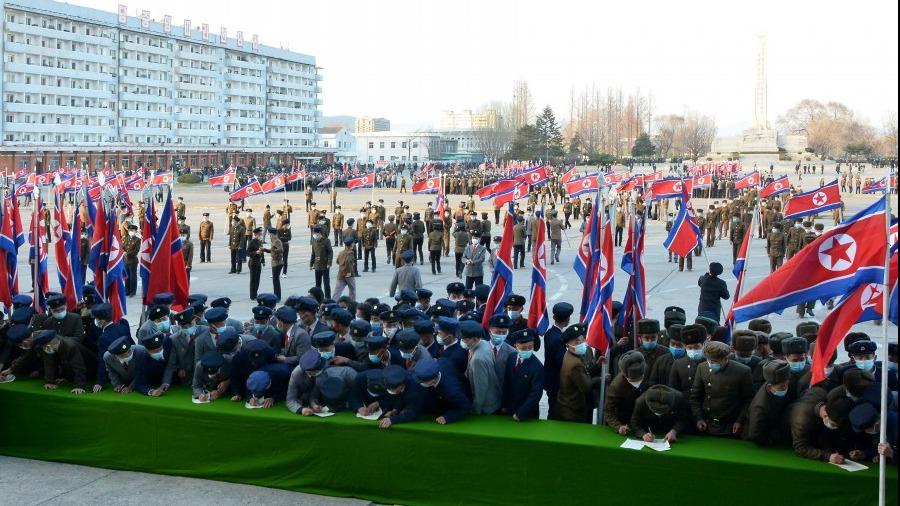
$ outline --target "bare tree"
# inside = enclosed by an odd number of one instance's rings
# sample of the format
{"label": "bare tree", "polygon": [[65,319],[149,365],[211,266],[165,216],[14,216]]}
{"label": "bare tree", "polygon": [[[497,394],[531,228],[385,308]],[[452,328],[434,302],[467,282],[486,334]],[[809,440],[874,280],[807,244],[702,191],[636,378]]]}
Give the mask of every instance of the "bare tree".
{"label": "bare tree", "polygon": [[656,118],[656,134],[654,138],[654,143],[657,147],[658,153],[664,158],[668,158],[675,147],[681,143],[681,138],[683,134],[684,121],[684,117],[676,115],[664,115]]}
{"label": "bare tree", "polygon": [[494,161],[499,160],[502,155],[508,150],[512,139],[511,131],[500,124],[493,128],[484,128],[475,130],[474,134],[478,151],[486,157]]}
{"label": "bare tree", "polygon": [[704,116],[697,113],[688,113],[684,121],[682,141],[683,142],[682,151],[691,159],[696,161],[702,156],[709,152],[717,131],[715,120],[709,116]]}
{"label": "bare tree", "polygon": [[534,115],[535,108],[533,99],[527,81],[517,81],[514,85],[511,115],[511,125],[513,132],[530,123]]}
{"label": "bare tree", "polygon": [[883,119],[883,133],[878,142],[879,146],[879,151],[882,156],[893,157],[897,157],[898,153],[898,118],[896,112],[891,112]]}

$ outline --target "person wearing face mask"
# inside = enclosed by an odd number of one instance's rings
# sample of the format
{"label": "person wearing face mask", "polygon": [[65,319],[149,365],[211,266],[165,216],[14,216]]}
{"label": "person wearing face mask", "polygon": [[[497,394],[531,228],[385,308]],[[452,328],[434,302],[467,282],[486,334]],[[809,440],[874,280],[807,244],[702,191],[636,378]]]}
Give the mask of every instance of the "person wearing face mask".
{"label": "person wearing face mask", "polygon": [[[264,342],[258,339],[251,339],[245,343],[241,343],[240,348],[234,354],[231,360],[231,368],[230,397],[233,402],[247,401],[251,394],[247,390],[247,380],[252,373],[271,365],[281,364],[276,359],[274,351]],[[290,376],[291,366],[283,364],[286,372],[286,376]],[[285,387],[288,381],[285,377]]]}
{"label": "person wearing face mask", "polygon": [[294,368],[290,375],[286,395],[286,406],[292,413],[310,416],[315,411],[310,403],[310,397],[315,386],[324,371],[328,369],[328,360],[322,357],[321,353],[316,350],[308,350],[300,359],[298,366]]}
{"label": "person wearing face mask", "polygon": [[604,409],[604,419],[607,425],[620,435],[628,434],[630,421],[632,416],[636,399],[647,390],[648,386],[644,380],[647,369],[645,357],[640,351],[632,350],[624,354],[619,358],[618,365],[619,372],[610,384],[606,392],[606,399]]}
{"label": "person wearing face mask", "polygon": [[392,364],[401,366],[402,362],[398,351],[391,349],[385,336],[371,335],[366,340],[367,359],[365,366],[365,370],[378,369],[383,369]]}
{"label": "person wearing face mask", "polygon": [[140,345],[135,345],[131,339],[123,336],[112,343],[104,354],[103,358],[110,381],[115,391],[122,394],[126,394],[134,390],[135,385],[138,375],[138,369],[143,366],[150,357],[144,347]]}
{"label": "person wearing face mask", "polygon": [[384,370],[383,377],[384,386],[387,393],[385,404],[382,408],[385,412],[384,416],[379,422],[379,429],[389,429],[392,425],[415,421],[420,417],[423,411],[425,398],[425,389],[405,370],[401,366],[391,365]]}
{"label": "person wearing face mask", "polygon": [[84,343],[84,327],[81,317],[75,312],[69,312],[67,309],[67,302],[66,297],[60,294],[55,294],[47,297],[47,302],[49,317],[36,316],[34,324],[36,330],[52,330],[58,335],[70,338],[78,343]]}
{"label": "person wearing face mask", "polygon": [[811,370],[808,359],[809,345],[806,339],[799,337],[793,337],[782,340],[781,346],[785,361],[787,361],[790,369],[790,373],[789,387],[787,395],[787,400],[791,402],[803,396],[810,386],[811,374]]}
{"label": "person wearing face mask", "polygon": [[174,319],[176,324],[170,337],[171,347],[167,354],[167,368],[165,376],[172,382],[185,384],[193,379],[196,362],[196,357],[201,356],[196,354],[196,344],[199,338],[211,340],[207,327],[198,325],[195,311],[191,306],[183,311],[175,314]]}
{"label": "person wearing face mask", "polygon": [[373,220],[370,219],[365,221],[365,225],[359,238],[363,253],[364,272],[370,272],[369,264],[371,259],[371,272],[376,272],[377,263],[375,251],[378,245],[378,231]]}
{"label": "person wearing face mask", "polygon": [[413,327],[413,331],[416,332],[419,337],[419,345],[426,350],[431,357],[436,357],[440,350],[440,345],[437,344],[435,337],[435,332],[436,324],[429,319],[419,319],[414,322]]}
{"label": "person wearing face mask", "polygon": [[84,393],[88,380],[88,373],[93,374],[96,366],[92,352],[70,338],[58,335],[52,330],[35,331],[32,340],[33,348],[43,364],[44,389],[56,389],[63,381],[72,384],[71,393],[78,394]]}
{"label": "person wearing face mask", "polygon": [[[435,339],[440,348],[437,358],[445,359],[451,363],[460,378],[464,378],[468,362],[467,352],[462,348],[458,340],[458,331],[460,322],[456,319],[449,316],[439,316],[437,320],[438,331]],[[463,385],[464,389],[468,392],[468,382],[464,380]]]}
{"label": "person wearing face mask", "polygon": [[228,274],[240,274],[242,270],[243,260],[241,254],[245,229],[243,222],[236,214],[232,219],[232,223],[229,229],[229,248],[231,257],[231,268]]}
{"label": "person wearing face mask", "polygon": [[732,344],[732,353],[729,358],[747,366],[753,371],[757,368],[761,360],[755,353],[757,346],[757,340],[756,333],[750,330],[741,329],[733,331]]}
{"label": "person wearing face mask", "polygon": [[785,260],[788,260],[801,250],[804,245],[804,237],[805,235],[803,226],[799,220],[796,220],[791,227],[787,229],[786,238]]}
{"label": "person wearing face mask", "polygon": [[9,368],[0,371],[0,381],[12,381],[17,377],[27,377],[33,374],[37,374],[42,361],[38,356],[33,340],[33,328],[25,323],[15,323],[6,330],[6,341],[4,353],[10,363]]}
{"label": "person wearing face mask", "polygon": [[368,351],[366,347],[366,341],[372,332],[372,327],[366,320],[360,319],[353,319],[349,325],[349,340],[346,344],[352,348],[352,358],[343,364],[359,372],[367,369],[368,355]]}
{"label": "person wearing face mask", "polygon": [[425,389],[424,406],[424,413],[436,415],[435,422],[442,425],[456,422],[466,417],[471,409],[471,402],[468,397],[457,373],[450,362],[437,360],[432,358],[418,362],[415,367],[413,377]]}
{"label": "person wearing face mask", "polygon": [[[407,251],[412,252],[412,247],[413,241],[409,227],[405,222],[399,227],[399,233],[396,235],[393,253],[395,267],[400,267],[404,265],[403,255]],[[415,262],[415,253],[410,261]]]}
{"label": "person wearing face mask", "polygon": [[515,354],[516,350],[510,343],[515,343],[510,332],[511,320],[508,315],[502,314],[498,314],[490,318],[488,331],[490,342],[490,348],[493,356],[496,373],[499,381],[501,389],[503,389],[508,359],[511,355]]}
{"label": "person wearing face mask", "polygon": [[559,390],[561,366],[566,353],[566,347],[562,340],[562,333],[568,325],[570,318],[574,311],[574,307],[570,303],[562,302],[554,305],[552,309],[553,325],[545,332],[543,338],[545,346],[544,359],[544,385],[548,398],[548,419],[556,419],[557,399]]}
{"label": "person wearing face mask", "polygon": [[434,275],[441,273],[441,254],[444,247],[443,223],[439,221],[435,221],[432,226],[432,230],[428,235],[428,245],[429,257],[432,273]]}
{"label": "person wearing face mask", "polygon": [[[876,361],[877,344],[870,340],[867,338],[856,340],[846,347],[850,361],[847,363],[834,368],[828,380],[828,384],[833,388],[843,384],[846,373],[855,369],[870,373],[880,382],[882,375],[881,369],[882,365],[881,361]],[[897,391],[896,372],[889,371],[889,380],[888,387],[890,391]]]}
{"label": "person wearing face mask", "polygon": [[763,386],[757,390],[748,408],[747,423],[742,436],[744,440],[751,441],[760,446],[769,446],[785,444],[790,441],[790,434],[785,421],[785,414],[790,403],[787,397],[789,387],[791,372],[789,365],[786,361],[777,359],[766,362],[762,367],[762,374],[765,382]]}
{"label": "person wearing face mask", "polygon": [[468,361],[465,372],[465,376],[468,381],[470,391],[472,395],[472,412],[476,414],[493,414],[500,408],[502,392],[490,345],[484,341],[484,329],[477,321],[462,321],[459,325],[460,346],[467,353]]}
{"label": "person wearing face mask", "polygon": [[147,312],[147,319],[137,332],[137,339],[140,340],[145,337],[159,333],[169,333],[171,325],[170,318],[170,313],[169,309],[161,305],[154,305],[149,308]]}
{"label": "person wearing face mask", "polygon": [[575,324],[570,326],[563,332],[562,337],[566,350],[560,372],[560,385],[558,399],[558,420],[589,423],[596,401],[594,395],[595,383],[599,382],[600,367],[599,361],[593,358],[593,353],[586,343],[585,338],[587,330],[583,324]]}
{"label": "person wearing face mask", "polygon": [[716,436],[736,437],[741,435],[746,418],[747,409],[753,396],[751,371],[749,367],[728,359],[730,346],[716,340],[705,343],[703,352],[707,362],[700,365],[690,395],[691,409],[697,431]]}
{"label": "person wearing face mask", "polygon": [[286,364],[274,363],[263,366],[249,375],[246,381],[246,394],[244,398],[245,403],[252,407],[272,408],[278,401],[285,401],[292,369]]}
{"label": "person wearing face mask", "polygon": [[207,263],[211,262],[211,243],[214,237],[214,226],[212,222],[209,218],[209,213],[204,211],[198,230],[198,238],[200,245],[200,263]]}
{"label": "person wearing face mask", "polygon": [[465,288],[470,289],[477,284],[482,284],[484,276],[483,268],[483,264],[487,255],[487,251],[480,241],[480,231],[476,230],[471,233],[470,245],[465,248],[463,255],[463,261],[464,267],[463,272],[465,279]]}
{"label": "person wearing face mask", "polygon": [[382,221],[383,225],[381,228],[381,232],[385,242],[386,251],[387,255],[386,259],[386,263],[390,264],[394,264],[396,260],[394,256],[394,253],[396,245],[396,238],[399,229],[395,221],[395,215],[390,215],[386,223]]}
{"label": "person wearing face mask", "polygon": [[[276,321],[275,329],[279,332],[279,347],[280,353],[276,353],[276,360],[287,364],[293,367],[298,363],[300,357],[311,348],[311,340],[309,330],[314,334],[328,330],[322,323],[316,320],[315,313],[317,306],[312,298],[302,297],[296,306],[301,310],[298,322],[298,311],[289,306],[281,306],[274,314]],[[308,325],[303,321],[310,321]]]}
{"label": "person wearing face mask", "polygon": [[274,314],[273,310],[264,306],[255,306],[252,310],[253,320],[247,323],[245,327],[244,332],[256,338],[265,341],[278,354],[282,354],[284,345],[283,333],[268,323]]}
{"label": "person wearing face mask", "polygon": [[316,287],[322,289],[326,298],[331,298],[330,273],[330,269],[333,259],[333,252],[330,241],[323,234],[320,226],[313,227],[312,246],[312,251],[309,264],[310,270],[314,270]]}
{"label": "person wearing face mask", "polygon": [[629,424],[629,430],[635,437],[647,442],[652,442],[658,439],[663,439],[670,444],[676,442],[678,437],[689,425],[689,412],[687,402],[681,392],[665,385],[654,385],[649,388],[634,401],[634,406]]}
{"label": "person wearing face mask", "polygon": [[637,329],[639,346],[638,351],[643,355],[648,373],[652,370],[657,360],[661,357],[671,357],[668,347],[659,344],[660,328],[659,320],[653,319],[642,319],[637,322]]}
{"label": "person wearing face mask", "polygon": [[681,336],[681,331],[684,326],[680,323],[669,323],[666,330],[666,334],[668,341],[668,354],[657,357],[646,378],[648,385],[658,385],[656,384],[668,385],[672,369],[676,360],[686,355]]}
{"label": "person wearing face mask", "polygon": [[288,218],[284,218],[277,227],[275,234],[280,242],[282,250],[281,261],[282,269],[281,276],[286,278],[289,259],[290,243],[292,239],[291,224],[291,220]]}
{"label": "person wearing face mask", "polygon": [[175,368],[168,368],[171,352],[171,341],[167,334],[158,333],[158,334],[146,337],[141,340],[141,345],[145,348],[147,353],[142,362],[138,367],[133,389],[141,394],[157,397],[163,395],[170,388]]}
{"label": "person wearing face mask", "polygon": [[195,366],[191,384],[192,388],[193,399],[204,402],[211,402],[226,395],[230,381],[230,369],[223,354],[218,351],[207,351],[200,359]]}
{"label": "person wearing face mask", "polygon": [[774,224],[767,235],[766,242],[766,249],[770,262],[770,272],[773,272],[783,264],[786,248],[786,236],[781,230],[780,224]]}
{"label": "person wearing face mask", "polygon": [[861,459],[870,460],[877,463],[881,457],[888,458],[887,463],[895,463],[895,456],[897,452],[897,433],[898,421],[897,410],[888,410],[887,417],[886,443],[880,443],[880,414],[878,409],[870,403],[864,403],[856,406],[851,410],[848,416],[851,428],[857,436],[857,440],[861,442]]}
{"label": "person wearing face mask", "polygon": [[136,294],[138,276],[137,273],[138,257],[141,244],[141,239],[136,225],[128,224],[128,234],[123,238],[122,243],[123,250],[125,254],[125,264],[127,276],[126,281],[126,296],[130,297]]}
{"label": "person wearing face mask", "polygon": [[532,329],[525,329],[513,333],[510,337],[515,344],[514,352],[509,355],[506,360],[503,373],[504,377],[502,384],[503,391],[501,412],[516,421],[522,421],[532,418],[537,419],[539,415],[539,402],[542,396],[544,387],[544,368],[540,361],[534,354],[534,342],[537,332]]}
{"label": "person wearing face mask", "polygon": [[430,354],[423,347],[419,345],[419,334],[413,330],[402,330],[396,334],[394,340],[401,359],[401,364],[405,369],[410,370],[414,369],[417,363],[423,360],[431,358]]}
{"label": "person wearing face mask", "polygon": [[848,415],[853,407],[853,402],[846,397],[833,399],[826,402],[826,393],[821,390],[813,390],[808,397],[791,405],[789,415],[792,444],[795,454],[805,458],[838,464],[843,464],[853,447],[849,445],[846,437],[849,426]]}

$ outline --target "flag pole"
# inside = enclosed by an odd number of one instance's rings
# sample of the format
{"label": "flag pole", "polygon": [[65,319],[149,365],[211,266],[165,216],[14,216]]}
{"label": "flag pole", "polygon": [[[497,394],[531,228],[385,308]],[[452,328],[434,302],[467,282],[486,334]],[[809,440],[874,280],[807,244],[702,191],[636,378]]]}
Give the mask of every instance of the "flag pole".
{"label": "flag pole", "polygon": [[[888,350],[888,327],[890,308],[890,259],[891,255],[890,250],[891,205],[890,192],[884,191],[885,207],[885,252],[882,299],[882,353],[881,390],[880,395],[881,405],[879,421],[879,446],[886,444],[887,416],[888,380],[887,356]],[[886,459],[884,455],[880,455],[879,462],[879,506],[886,506]]]}
{"label": "flag pole", "polygon": [[[604,419],[604,413],[606,386],[606,378],[609,356],[608,352],[611,347],[607,342],[607,350],[603,350],[601,357],[601,365],[600,388],[598,399],[597,416],[596,414],[595,425],[601,425]],[[604,249],[604,244],[605,234],[604,230],[606,209],[605,208],[606,202],[602,190],[599,186],[599,177],[600,173],[598,167],[598,191],[600,199],[600,220],[598,229],[600,234],[598,244],[599,249],[601,253],[600,260],[601,264],[598,273],[599,278],[603,277],[602,268],[602,261]],[[600,278],[593,281],[598,285],[593,288],[600,291],[601,283]],[[611,267],[611,259],[607,259],[607,268]],[[600,305],[604,304],[601,300]]]}
{"label": "flag pole", "polygon": [[39,275],[40,254],[39,215],[38,217],[39,208],[38,203],[39,195],[36,184],[33,194],[32,246],[34,250],[33,281],[33,305],[36,312],[40,312]]}

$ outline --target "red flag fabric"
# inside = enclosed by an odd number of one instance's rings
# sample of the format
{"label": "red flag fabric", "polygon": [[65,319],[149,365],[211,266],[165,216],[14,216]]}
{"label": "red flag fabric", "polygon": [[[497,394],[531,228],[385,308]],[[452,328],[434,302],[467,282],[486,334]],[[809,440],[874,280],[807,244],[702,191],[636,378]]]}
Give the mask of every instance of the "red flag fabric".
{"label": "red flag fabric", "polygon": [[599,191],[598,181],[596,177],[590,176],[573,180],[565,183],[565,187],[568,195],[571,198],[587,193]]}
{"label": "red flag fabric", "polygon": [[767,198],[790,192],[791,186],[787,176],[783,176],[765,185],[760,191],[759,198]]}
{"label": "red flag fabric", "polygon": [[413,194],[424,194],[437,192],[440,185],[440,177],[433,177],[418,182],[413,184],[411,188]]}
{"label": "red flag fabric", "polygon": [[125,188],[130,191],[143,191],[146,186],[146,180],[139,175],[136,174],[124,180]]}
{"label": "red flag fabric", "polygon": [[736,180],[734,188],[737,190],[750,188],[753,187],[761,185],[761,177],[759,172],[754,172]]}
{"label": "red flag fabric", "polygon": [[693,185],[693,188],[698,189],[703,188],[705,189],[710,187],[712,180],[712,176],[708,174],[703,175],[698,175],[694,177],[692,181]]}
{"label": "red flag fabric", "polygon": [[578,166],[573,166],[570,170],[563,174],[560,180],[563,184],[567,183],[577,178],[578,172]]}
{"label": "red flag fabric", "polygon": [[475,194],[479,196],[480,200],[485,201],[512,190],[518,183],[518,181],[514,179],[503,179],[487,185],[475,191]]}
{"label": "red flag fabric", "polygon": [[525,172],[516,177],[518,182],[533,186],[547,181],[551,173],[551,166],[544,166]]}
{"label": "red flag fabric", "polygon": [[273,177],[261,185],[263,192],[267,194],[283,190],[285,186],[285,178],[284,174],[280,174]]}
{"label": "red flag fabric", "polygon": [[168,185],[172,183],[174,179],[173,173],[170,171],[165,171],[154,174],[151,180],[151,185],[155,186],[158,185]]}
{"label": "red flag fabric", "polygon": [[224,174],[210,177],[209,182],[212,187],[226,186],[230,186],[234,184],[236,180],[236,176],[234,172],[229,173],[227,172]]}
{"label": "red flag fabric", "polygon": [[375,173],[369,173],[362,176],[354,178],[349,179],[347,183],[347,188],[351,191],[356,189],[371,188],[374,186],[375,180]]}
{"label": "red flag fabric", "polygon": [[528,185],[524,183],[519,183],[513,187],[512,191],[509,191],[497,196],[494,201],[496,206],[501,206],[513,201],[526,197],[528,194]]}
{"label": "red flag fabric", "polygon": [[797,219],[834,209],[840,208],[841,204],[840,188],[837,179],[823,187],[795,195],[789,199],[785,207],[784,219]]}
{"label": "red flag fabric", "polygon": [[261,185],[258,180],[255,179],[245,185],[230,193],[229,198],[230,201],[235,201],[245,199],[255,195],[264,193]]}

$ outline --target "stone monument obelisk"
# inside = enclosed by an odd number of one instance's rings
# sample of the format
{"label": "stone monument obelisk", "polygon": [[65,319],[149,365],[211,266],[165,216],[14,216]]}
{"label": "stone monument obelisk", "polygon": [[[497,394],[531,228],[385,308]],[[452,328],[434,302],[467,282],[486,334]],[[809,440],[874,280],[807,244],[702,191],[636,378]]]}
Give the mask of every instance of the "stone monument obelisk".
{"label": "stone monument obelisk", "polygon": [[778,154],[777,131],[769,126],[767,114],[767,81],[766,58],[766,43],[765,36],[760,35],[758,41],[758,50],[756,63],[753,120],[751,128],[744,131],[741,153],[766,154]]}

